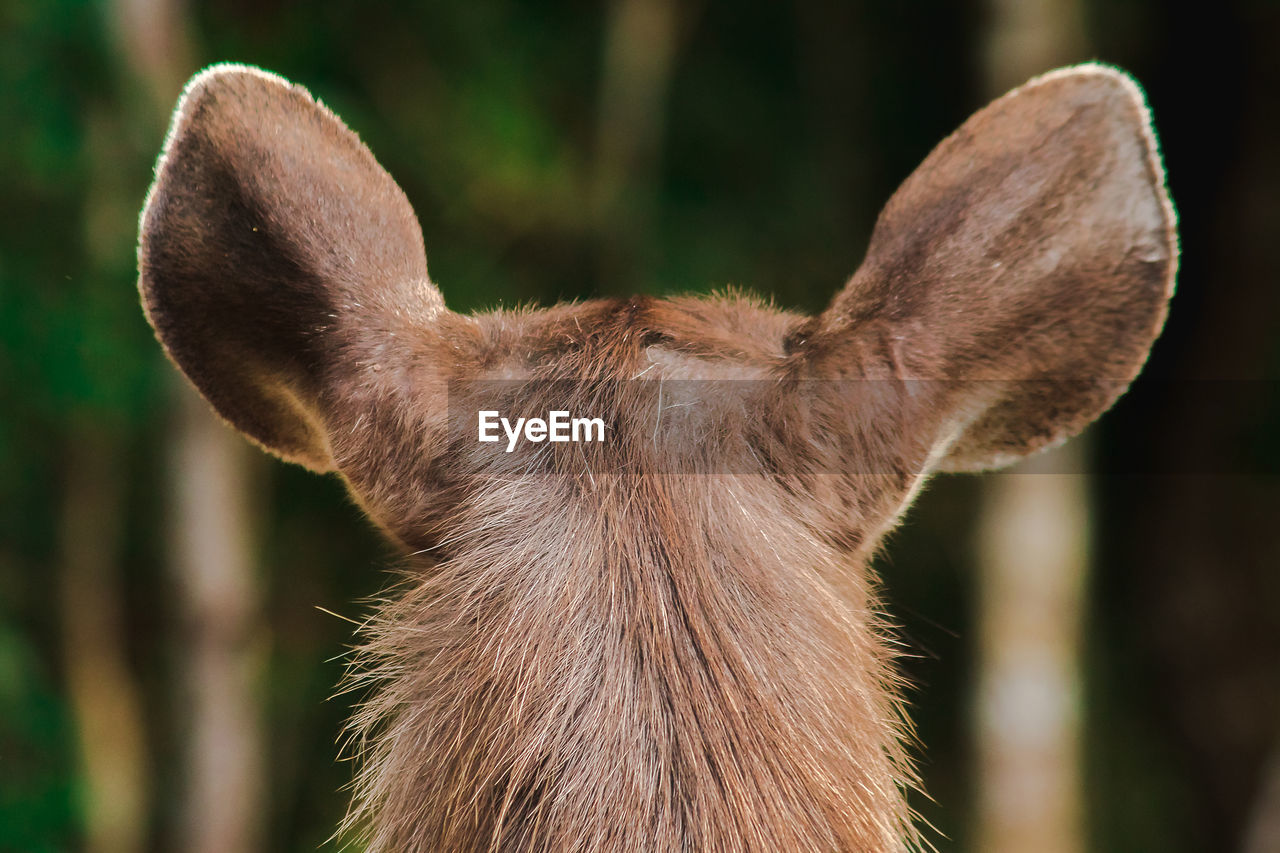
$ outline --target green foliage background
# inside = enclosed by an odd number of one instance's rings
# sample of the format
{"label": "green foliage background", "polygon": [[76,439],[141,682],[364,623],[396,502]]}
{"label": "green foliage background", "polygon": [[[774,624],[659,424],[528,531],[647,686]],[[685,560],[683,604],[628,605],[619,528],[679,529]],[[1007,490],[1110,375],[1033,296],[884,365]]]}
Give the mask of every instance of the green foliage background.
{"label": "green foliage background", "polygon": [[[196,62],[247,61],[304,83],[358,131],[410,196],[423,226],[433,278],[456,310],[611,293],[704,291],[731,283],[771,294],[785,306],[817,311],[856,266],[880,204],[930,148],[984,101],[978,68],[985,8],[973,2],[827,3],[697,2],[684,9],[660,147],[609,218],[592,206],[606,5],[581,1],[339,4],[236,0],[187,8]],[[1099,57],[1126,67],[1148,86],[1183,222],[1184,266],[1169,327],[1150,364],[1160,383],[1138,387],[1094,433],[1098,459],[1152,475],[1098,477],[1095,607],[1089,630],[1089,810],[1093,850],[1233,850],[1258,788],[1266,752],[1280,735],[1280,547],[1277,543],[1280,326],[1278,107],[1280,8],[1263,0],[1183,7],[1154,0],[1089,4],[1089,35]],[[145,324],[134,292],[136,219],[164,131],[111,39],[108,7],[78,0],[0,1],[0,852],[76,850],[82,821],[72,717],[65,695],[57,599],[66,475],[86,439],[108,456],[112,510],[121,513],[128,660],[143,692],[156,791],[155,849],[171,849],[182,711],[175,696],[173,588],[164,568],[164,437],[172,425],[173,374]],[[349,766],[332,760],[350,697],[330,698],[351,627],[316,607],[351,616],[383,585],[389,556],[332,479],[262,461],[255,500],[268,626],[269,850],[321,847],[343,813]],[[889,601],[916,656],[908,660],[928,791],[917,806],[942,833],[940,849],[969,849],[968,687],[972,673],[971,541],[977,483],[944,478],[926,495],[881,562]]]}

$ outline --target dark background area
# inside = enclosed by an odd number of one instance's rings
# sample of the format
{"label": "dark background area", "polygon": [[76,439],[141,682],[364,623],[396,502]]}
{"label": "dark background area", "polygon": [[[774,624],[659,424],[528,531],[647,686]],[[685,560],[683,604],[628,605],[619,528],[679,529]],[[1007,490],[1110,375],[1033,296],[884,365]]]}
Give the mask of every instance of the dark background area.
{"label": "dark background area", "polygon": [[[255,0],[176,8],[186,48],[148,80],[120,5],[0,0],[0,718],[0,851],[79,850],[85,822],[75,716],[66,684],[79,610],[68,604],[69,567],[82,551],[111,565],[102,595],[124,650],[124,679],[137,698],[151,795],[145,834],[150,849],[176,849],[184,729],[183,630],[168,562],[168,437],[176,427],[175,380],[136,303],[136,222],[172,105],[186,77],[211,61],[251,62],[306,85],[357,131],[412,200],[424,232],[432,276],[455,311],[627,292],[672,293],[742,285],[798,310],[819,311],[858,264],[880,204],[935,144],[988,99],[980,58],[991,9],[975,2],[832,3],[700,2],[680,6],[669,36],[670,74],[638,147],[610,147],[604,68],[612,6],[586,2],[310,4]],[[1086,54],[1127,68],[1147,89],[1181,221],[1182,260],[1176,299],[1143,379],[1090,433],[1093,544],[1084,692],[1088,850],[1233,851],[1267,808],[1267,778],[1280,779],[1280,84],[1280,3],[1264,0],[1182,5],[1147,0],[1085,4]],[[261,617],[254,639],[265,728],[264,850],[311,850],[324,843],[344,812],[351,765],[334,759],[352,695],[333,696],[353,627],[365,600],[386,585],[390,554],[345,496],[339,480],[252,456],[249,512]],[[902,627],[926,798],[917,799],[941,850],[972,850],[973,790],[969,739],[974,640],[974,537],[981,478],[940,477],[926,491],[879,561],[890,612]]]}

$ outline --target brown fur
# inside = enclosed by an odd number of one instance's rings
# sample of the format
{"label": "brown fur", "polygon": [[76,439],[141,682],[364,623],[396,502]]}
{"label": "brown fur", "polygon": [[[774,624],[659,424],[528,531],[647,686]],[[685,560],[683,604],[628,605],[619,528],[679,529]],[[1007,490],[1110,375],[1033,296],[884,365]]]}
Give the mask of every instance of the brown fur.
{"label": "brown fur", "polygon": [[[933,153],[886,206],[863,266],[825,314],[806,319],[744,297],[609,300],[468,317],[450,313],[427,276],[420,234],[407,200],[351,132],[300,88],[253,69],[221,65],[193,79],[178,109],[142,220],[140,287],[148,315],[170,355],[227,420],[270,450],[319,471],[338,470],[369,515],[414,555],[403,582],[372,618],[354,678],[371,690],[352,727],[361,767],[348,828],[367,834],[370,850],[902,850],[918,844],[904,796],[913,779],[902,750],[904,720],[868,559],[932,470],[990,467],[1066,438],[1106,409],[1138,371],[1163,319],[1177,258],[1172,216],[1144,104],[1133,82],[1115,70],[1089,65],[1045,75],[980,112]],[[479,408],[566,409],[608,422],[606,443],[525,446],[510,455],[474,440]]]}

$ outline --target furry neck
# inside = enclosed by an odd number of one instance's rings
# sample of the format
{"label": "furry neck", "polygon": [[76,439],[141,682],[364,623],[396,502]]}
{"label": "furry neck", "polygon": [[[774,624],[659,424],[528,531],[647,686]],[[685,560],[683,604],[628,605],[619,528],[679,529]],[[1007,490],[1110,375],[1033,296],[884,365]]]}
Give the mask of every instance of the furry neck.
{"label": "furry neck", "polygon": [[576,480],[541,475],[488,482],[450,527],[467,533],[442,546],[448,557],[414,577],[404,596],[382,605],[360,656],[358,681],[376,685],[353,725],[361,766],[350,824],[367,833],[370,851],[463,850],[896,850],[911,832],[903,793],[909,777],[900,748],[900,717],[885,645],[860,567],[845,565],[838,551],[788,521],[785,492],[764,478],[635,476]]}

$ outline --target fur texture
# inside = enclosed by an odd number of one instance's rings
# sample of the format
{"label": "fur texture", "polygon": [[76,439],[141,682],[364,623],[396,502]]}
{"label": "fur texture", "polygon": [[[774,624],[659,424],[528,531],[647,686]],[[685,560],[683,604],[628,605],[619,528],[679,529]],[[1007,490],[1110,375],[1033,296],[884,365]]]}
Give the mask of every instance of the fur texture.
{"label": "fur texture", "polygon": [[[427,276],[420,232],[403,194],[351,132],[299,87],[258,70],[220,65],[194,78],[180,103],[141,222],[140,287],[147,313],[168,353],[225,418],[267,449],[319,471],[339,471],[363,509],[412,555],[403,578],[370,620],[354,678],[369,694],[351,729],[360,767],[348,829],[366,836],[372,851],[798,850],[899,851],[919,844],[904,797],[912,781],[892,651],[867,562],[930,472],[991,467],[1067,438],[1107,408],[1138,372],[1162,323],[1177,264],[1174,222],[1144,102],[1131,79],[1095,64],[1047,74],[982,110],[937,148],[885,207],[864,264],[824,314],[806,319],[735,293],[712,298],[606,300],[470,317],[450,313]],[[530,445],[510,454],[475,440],[478,410],[571,411],[607,421],[606,442]]]}

